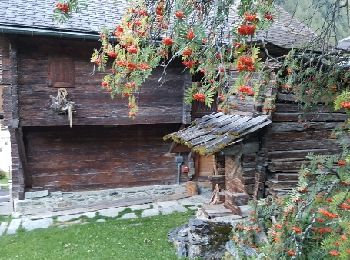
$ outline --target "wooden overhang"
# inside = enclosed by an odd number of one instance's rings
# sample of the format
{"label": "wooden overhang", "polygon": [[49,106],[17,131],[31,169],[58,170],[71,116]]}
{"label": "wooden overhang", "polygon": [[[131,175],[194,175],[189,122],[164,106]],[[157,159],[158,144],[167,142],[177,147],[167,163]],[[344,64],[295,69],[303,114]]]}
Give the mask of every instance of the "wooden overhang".
{"label": "wooden overhang", "polygon": [[255,132],[263,128],[272,123],[272,122],[267,115],[250,116],[236,115],[226,115],[220,112],[218,113],[214,113],[195,120],[190,126],[179,131],[168,135],[163,138],[166,140],[171,140],[176,143],[184,145],[188,147],[193,151],[203,155],[211,155],[220,151],[226,147],[234,144],[243,141],[246,136]]}

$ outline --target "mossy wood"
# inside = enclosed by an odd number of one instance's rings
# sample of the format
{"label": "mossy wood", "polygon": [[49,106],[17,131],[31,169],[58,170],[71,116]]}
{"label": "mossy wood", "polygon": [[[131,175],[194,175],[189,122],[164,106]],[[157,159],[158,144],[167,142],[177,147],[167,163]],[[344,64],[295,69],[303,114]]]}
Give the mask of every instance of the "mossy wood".
{"label": "mossy wood", "polygon": [[204,116],[203,118],[195,120],[191,126],[166,136],[165,139],[174,141],[174,142],[186,145],[194,151],[202,155],[209,155],[214,154],[222,150],[226,147],[235,143],[242,141],[244,137],[259,130],[272,123],[268,116],[264,115],[256,116],[228,115],[219,112]]}

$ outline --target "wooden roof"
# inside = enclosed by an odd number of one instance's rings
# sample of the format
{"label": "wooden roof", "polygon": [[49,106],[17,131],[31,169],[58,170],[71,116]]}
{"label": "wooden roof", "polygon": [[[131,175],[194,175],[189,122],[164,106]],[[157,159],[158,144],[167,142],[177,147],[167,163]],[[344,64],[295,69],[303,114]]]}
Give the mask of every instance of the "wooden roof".
{"label": "wooden roof", "polygon": [[226,147],[235,143],[241,142],[247,135],[255,132],[270,124],[272,122],[267,115],[252,116],[234,115],[226,115],[220,112],[221,113],[214,113],[203,117],[194,121],[191,126],[174,133],[168,135],[163,138],[166,140],[170,140],[185,145],[202,155],[210,155],[220,151]]}

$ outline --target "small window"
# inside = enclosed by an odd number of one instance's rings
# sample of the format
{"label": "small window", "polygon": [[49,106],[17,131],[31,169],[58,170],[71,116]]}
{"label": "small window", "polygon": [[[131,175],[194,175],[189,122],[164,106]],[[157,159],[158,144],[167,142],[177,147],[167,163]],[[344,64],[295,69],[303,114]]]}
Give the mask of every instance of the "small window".
{"label": "small window", "polygon": [[48,74],[49,86],[56,88],[70,88],[74,87],[75,83],[75,67],[74,60],[71,58],[59,57],[49,57],[49,69]]}

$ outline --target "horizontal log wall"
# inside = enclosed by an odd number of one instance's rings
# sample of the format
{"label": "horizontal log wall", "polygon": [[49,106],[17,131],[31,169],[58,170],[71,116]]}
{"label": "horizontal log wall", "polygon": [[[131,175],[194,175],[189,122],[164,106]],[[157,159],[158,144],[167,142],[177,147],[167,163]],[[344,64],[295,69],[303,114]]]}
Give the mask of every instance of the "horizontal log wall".
{"label": "horizontal log wall", "polygon": [[28,164],[28,170],[31,177],[29,188],[36,189],[63,190],[73,190],[138,186],[156,184],[175,184],[177,176],[177,169],[174,157],[168,154],[170,144],[164,143],[162,137],[167,134],[178,129],[179,125],[145,125],[141,126],[100,127],[75,127],[71,130],[67,127],[43,128],[26,128],[24,133],[27,146]]}
{"label": "horizontal log wall", "polygon": [[309,153],[322,154],[333,154],[339,152],[339,146],[334,138],[332,134],[332,130],[346,119],[346,115],[342,113],[334,113],[330,107],[320,105],[314,112],[305,114],[297,103],[294,102],[295,98],[292,94],[286,94],[278,93],[276,104],[276,110],[272,115],[273,122],[266,135],[263,139],[263,147],[267,150],[269,179],[267,183],[268,193],[274,194],[283,193],[297,186],[298,172],[303,164],[307,162],[306,157]]}
{"label": "horizontal log wall", "polygon": [[10,44],[7,38],[3,37],[0,37],[0,93],[0,113],[3,113],[4,117],[4,121],[5,125],[9,125],[12,117],[12,106],[11,85],[11,79],[10,66],[11,62],[10,57]]}
{"label": "horizontal log wall", "polygon": [[184,109],[183,100],[184,88],[191,84],[191,76],[185,72],[181,63],[174,62],[167,70],[167,74],[162,77],[163,85],[158,81],[163,72],[162,68],[157,69],[144,85],[139,96],[139,113],[135,120],[128,118],[127,99],[116,98],[111,100],[110,94],[101,88],[101,80],[103,76],[100,72],[92,77],[93,64],[89,62],[93,48],[98,47],[96,42],[40,38],[36,38],[17,38],[18,54],[19,94],[20,119],[23,126],[45,126],[68,125],[67,116],[57,114],[50,109],[50,95],[57,96],[57,88],[51,86],[48,78],[49,62],[49,56],[57,56],[65,58],[74,58],[75,68],[75,83],[74,88],[67,88],[71,100],[76,103],[76,112],[73,119],[73,125],[121,125],[167,123],[182,123],[187,117],[182,114],[190,112]]}

